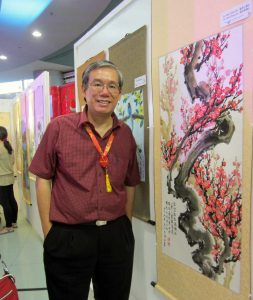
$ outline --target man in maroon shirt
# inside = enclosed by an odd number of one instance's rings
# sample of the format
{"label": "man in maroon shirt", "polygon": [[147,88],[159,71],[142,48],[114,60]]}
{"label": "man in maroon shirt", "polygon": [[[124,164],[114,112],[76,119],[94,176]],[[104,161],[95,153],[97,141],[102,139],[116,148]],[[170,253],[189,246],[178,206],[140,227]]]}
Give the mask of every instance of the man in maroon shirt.
{"label": "man in maroon shirt", "polygon": [[29,168],[30,172],[36,175],[36,184],[37,198],[42,227],[45,236],[44,247],[44,262],[48,291],[50,300],[82,300],[88,298],[89,288],[92,279],[96,299],[124,300],[128,299],[130,290],[134,248],[134,239],[131,221],[135,187],[140,181],[136,155],[136,145],[130,129],[127,125],[117,119],[113,111],[120,97],[123,81],[121,73],[115,65],[108,61],[101,61],[90,64],[83,75],[83,89],[86,105],[83,112],[61,116],[53,120],[48,126],[46,131]]}

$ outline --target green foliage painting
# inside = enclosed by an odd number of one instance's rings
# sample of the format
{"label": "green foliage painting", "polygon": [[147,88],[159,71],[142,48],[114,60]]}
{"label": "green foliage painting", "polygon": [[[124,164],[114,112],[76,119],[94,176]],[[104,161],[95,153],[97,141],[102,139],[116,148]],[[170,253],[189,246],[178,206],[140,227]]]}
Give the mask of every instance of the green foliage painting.
{"label": "green foliage painting", "polygon": [[143,90],[136,90],[136,91],[122,95],[122,96],[117,105],[115,109],[115,112],[118,118],[126,123],[131,129],[135,138],[137,146],[137,155],[140,173],[141,177],[141,181],[144,182],[145,180],[145,164],[144,141],[144,118],[143,95]]}

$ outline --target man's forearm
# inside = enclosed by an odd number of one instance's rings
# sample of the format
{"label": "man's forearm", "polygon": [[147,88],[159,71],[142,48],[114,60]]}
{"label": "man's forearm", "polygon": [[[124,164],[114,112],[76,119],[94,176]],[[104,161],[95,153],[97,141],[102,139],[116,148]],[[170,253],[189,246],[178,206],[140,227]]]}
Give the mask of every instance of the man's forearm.
{"label": "man's forearm", "polygon": [[38,207],[41,221],[42,228],[44,235],[45,236],[46,236],[50,229],[52,225],[52,224],[49,219],[49,215],[51,199],[51,180],[48,180],[37,177],[36,180],[36,190]]}

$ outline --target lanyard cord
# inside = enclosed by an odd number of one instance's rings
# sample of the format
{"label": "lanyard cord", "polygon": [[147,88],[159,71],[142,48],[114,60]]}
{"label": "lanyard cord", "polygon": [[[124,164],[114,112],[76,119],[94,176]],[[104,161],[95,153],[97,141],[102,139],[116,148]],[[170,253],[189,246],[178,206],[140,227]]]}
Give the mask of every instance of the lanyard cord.
{"label": "lanyard cord", "polygon": [[110,182],[108,172],[108,164],[109,166],[108,154],[110,150],[115,136],[114,136],[113,132],[111,133],[105,148],[103,152],[102,149],[100,145],[90,127],[86,125],[85,128],[91,139],[95,147],[99,153],[100,154],[100,158],[99,161],[101,166],[105,171],[105,176],[106,188],[107,192],[112,192],[112,188]]}

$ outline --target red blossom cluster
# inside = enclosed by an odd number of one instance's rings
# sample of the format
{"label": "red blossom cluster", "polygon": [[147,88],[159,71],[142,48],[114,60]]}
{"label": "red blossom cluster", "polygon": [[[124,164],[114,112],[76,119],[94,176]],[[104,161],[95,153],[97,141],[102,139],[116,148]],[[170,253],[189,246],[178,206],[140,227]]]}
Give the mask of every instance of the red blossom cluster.
{"label": "red blossom cluster", "polygon": [[163,140],[161,141],[161,145],[162,157],[164,168],[169,169],[171,168],[173,163],[175,159],[175,156],[177,152],[177,147],[179,143],[175,130],[174,126],[170,134],[170,138],[167,142]]}
{"label": "red blossom cluster", "polygon": [[200,221],[206,230],[210,232],[214,238],[215,242],[211,253],[217,263],[225,249],[226,245],[230,246],[231,253],[230,257],[226,259],[226,262],[239,260],[241,252],[240,242],[241,236],[241,226],[242,198],[241,187],[242,181],[240,171],[240,164],[237,160],[233,162],[233,169],[229,174],[226,170],[226,163],[224,159],[220,162],[220,157],[217,155],[212,155],[208,153],[205,153],[196,161],[191,172],[194,177],[195,184],[194,185],[196,190],[202,201],[201,202],[203,213],[199,218]]}
{"label": "red blossom cluster", "polygon": [[242,96],[241,82],[242,72],[243,65],[241,64],[238,69],[232,69],[231,76],[226,78],[221,71],[215,75],[216,71],[217,70],[213,71],[213,75],[212,82],[209,82],[210,90],[210,96],[206,102],[198,100],[194,104],[189,122],[193,133],[197,131],[200,132],[206,128],[210,128],[214,126],[216,121],[220,116],[232,111],[236,111],[241,112],[242,108],[241,103],[243,99]]}
{"label": "red blossom cluster", "polygon": [[[214,37],[212,37],[208,39],[204,39],[202,45],[201,51],[202,55],[199,59],[198,65],[196,69],[197,69],[197,72],[201,67],[201,65],[209,60],[211,56],[214,56],[220,59],[222,54],[223,50],[228,47],[228,40],[230,36],[230,34],[223,33],[223,34],[219,33]],[[180,64],[187,65],[189,65],[192,61],[195,49],[195,44],[190,44],[190,45],[181,49],[180,52],[182,56],[180,60]]]}
{"label": "red blossom cluster", "polygon": [[[185,158],[200,135],[203,131],[213,129],[216,125],[217,119],[233,111],[242,112],[242,102],[243,98],[241,86],[243,64],[232,70],[224,70],[224,60],[220,56],[221,52],[227,47],[227,40],[230,34],[220,34],[209,40],[204,40],[203,46],[205,50],[202,50],[202,57],[200,57],[198,67],[204,62],[206,63],[208,79],[209,95],[206,102],[196,98],[193,105],[187,97],[181,97],[182,103],[180,110],[181,116],[181,125],[182,135],[177,131],[177,141],[171,132],[172,140],[162,143],[162,149],[163,159],[168,163],[167,168],[169,169],[175,165],[174,159],[181,161]],[[187,63],[190,63],[193,58],[194,48],[194,44],[180,50],[182,54],[181,63],[187,58]],[[174,110],[173,100],[175,102],[174,93],[170,93],[170,90],[175,91],[171,82],[172,78],[168,78],[167,91],[170,109]],[[173,60],[166,60],[164,67],[165,74],[170,74],[169,67],[174,67]],[[174,88],[179,82],[174,82]],[[166,149],[167,144],[172,149]]]}
{"label": "red blossom cluster", "polygon": [[191,44],[190,45],[181,49],[180,52],[182,55],[180,62],[180,64],[187,65],[185,64],[189,64],[191,63],[194,51],[194,46],[195,45]]}
{"label": "red blossom cluster", "polygon": [[209,39],[204,40],[204,46],[202,50],[202,54],[203,56],[202,60],[206,62],[209,58],[209,56],[213,55],[219,59],[221,58],[222,53],[224,49],[228,47],[228,43],[227,42],[230,36],[230,34],[223,33],[223,34],[220,33],[216,35],[216,36]]}

